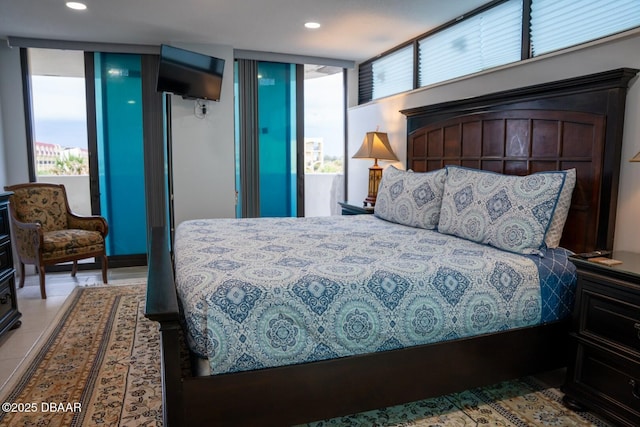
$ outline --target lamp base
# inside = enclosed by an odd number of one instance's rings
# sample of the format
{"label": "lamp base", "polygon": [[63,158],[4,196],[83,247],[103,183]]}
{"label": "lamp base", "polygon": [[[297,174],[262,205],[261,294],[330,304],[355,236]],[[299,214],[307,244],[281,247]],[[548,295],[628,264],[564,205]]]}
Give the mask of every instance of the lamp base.
{"label": "lamp base", "polygon": [[376,158],[375,164],[369,168],[369,173],[368,194],[364,201],[364,207],[367,207],[367,203],[372,207],[374,207],[376,202],[378,189],[382,176],[382,167],[378,166]]}
{"label": "lamp base", "polygon": [[367,205],[370,205],[370,207],[375,207],[376,197],[370,197],[368,196],[363,202],[363,207],[367,208]]}

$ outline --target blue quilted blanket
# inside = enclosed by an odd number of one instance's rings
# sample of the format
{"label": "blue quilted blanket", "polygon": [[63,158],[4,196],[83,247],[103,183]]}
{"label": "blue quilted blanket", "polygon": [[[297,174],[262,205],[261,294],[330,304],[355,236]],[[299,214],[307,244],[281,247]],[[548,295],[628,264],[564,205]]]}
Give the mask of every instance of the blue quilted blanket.
{"label": "blue quilted blanket", "polygon": [[182,223],[176,231],[175,256],[177,289],[185,315],[189,346],[198,356],[209,359],[212,374],[249,370],[387,350],[527,326],[564,317],[570,312],[576,274],[565,250],[548,251],[545,258],[518,255],[433,231],[399,225],[368,215],[314,218],[280,218],[196,220]]}

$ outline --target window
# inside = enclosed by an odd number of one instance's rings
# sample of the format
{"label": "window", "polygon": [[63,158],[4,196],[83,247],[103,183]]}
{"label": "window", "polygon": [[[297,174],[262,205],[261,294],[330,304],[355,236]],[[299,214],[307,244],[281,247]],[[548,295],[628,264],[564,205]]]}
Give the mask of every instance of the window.
{"label": "window", "polygon": [[359,79],[358,102],[363,103],[371,100],[466,75],[583,43],[635,28],[640,26],[640,0],[494,0],[432,31],[407,42],[379,57],[363,62],[359,67]]}
{"label": "window", "polygon": [[636,0],[583,0],[579,2],[570,2],[554,0],[533,0],[531,7],[531,55],[535,56],[600,38],[636,27],[640,25],[640,1]]}
{"label": "window", "polygon": [[423,86],[465,75],[508,63],[517,61],[521,59],[522,10],[522,0],[510,0],[435,33],[419,41],[419,86]]}
{"label": "window", "polygon": [[237,217],[255,217],[326,216],[338,213],[338,200],[344,200],[345,108],[345,69],[336,66],[274,62],[239,58],[235,60],[236,168],[236,186],[238,198],[236,213]]}
{"label": "window", "polygon": [[362,103],[383,97],[414,89],[414,43],[409,44],[409,45],[395,49],[390,53],[383,55],[379,58],[368,61],[359,65],[359,74],[358,103]]}
{"label": "window", "polygon": [[373,99],[379,98],[390,95],[413,89],[413,45],[410,45],[372,62],[373,88]]}
{"label": "window", "polygon": [[344,69],[337,67],[305,64],[304,69],[304,168],[304,216],[326,216],[340,214],[338,201],[344,200],[344,167],[345,139],[344,134],[345,124]]}
{"label": "window", "polygon": [[[89,192],[86,101],[84,67],[84,54],[80,51],[69,51],[29,48],[27,52],[30,69],[31,101],[33,108],[33,132],[35,139],[32,146],[35,156],[35,180],[49,182],[58,179],[51,176],[74,176],[74,178],[59,178],[65,180],[83,182],[75,188],[86,188],[86,192],[79,191],[77,195],[70,192],[69,197],[78,213],[86,215],[91,214]],[[68,156],[71,151],[76,156]]]}
{"label": "window", "polygon": [[[71,210],[82,215],[100,214],[109,223],[109,233],[106,239],[107,255],[121,266],[136,265],[146,262],[147,200],[145,196],[144,135],[152,126],[145,126],[143,111],[143,81],[155,89],[155,75],[157,67],[147,65],[153,57],[140,55],[96,52],[89,54],[81,50],[26,48],[21,54],[26,56],[26,66],[23,71],[29,82],[29,102],[33,107],[30,133],[36,136],[28,150],[33,159],[30,171],[32,181],[63,184],[66,189]],[[161,115],[153,97],[146,97],[144,103]],[[154,127],[164,117],[154,116]]]}

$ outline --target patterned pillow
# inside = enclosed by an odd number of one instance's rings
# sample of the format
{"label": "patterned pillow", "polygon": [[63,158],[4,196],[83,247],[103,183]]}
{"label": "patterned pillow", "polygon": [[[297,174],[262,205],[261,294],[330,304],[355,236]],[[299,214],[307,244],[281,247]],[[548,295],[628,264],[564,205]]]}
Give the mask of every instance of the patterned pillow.
{"label": "patterned pillow", "polygon": [[415,173],[411,171],[402,171],[390,165],[384,172],[378,191],[374,212],[377,217],[393,222],[408,226],[434,230],[438,224],[446,174],[446,169],[425,173]]}
{"label": "patterned pillow", "polygon": [[566,179],[561,191],[557,206],[548,231],[545,237],[545,243],[548,248],[556,248],[559,246],[565,224],[569,211],[572,199],[572,195],[576,182],[576,168],[565,170],[566,174]]}
{"label": "patterned pillow", "polygon": [[543,172],[525,176],[512,176],[448,165],[440,217],[438,227],[439,232],[453,235],[477,242],[490,245],[507,251],[524,254],[540,254],[544,246],[544,239],[557,205],[559,195],[565,181],[566,171]]}

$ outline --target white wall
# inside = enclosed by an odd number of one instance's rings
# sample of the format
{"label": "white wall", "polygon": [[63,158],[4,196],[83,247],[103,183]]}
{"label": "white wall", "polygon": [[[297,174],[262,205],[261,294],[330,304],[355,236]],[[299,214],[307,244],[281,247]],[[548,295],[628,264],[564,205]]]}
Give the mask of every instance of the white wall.
{"label": "white wall", "polygon": [[[403,167],[406,163],[406,119],[398,110],[475,96],[619,68],[626,67],[640,69],[640,32],[636,31],[632,36],[623,37],[556,55],[526,61],[491,72],[487,72],[471,77],[387,98],[348,109],[348,153],[349,159],[348,193],[350,201],[364,199],[367,193],[367,169],[369,165],[364,161],[350,158],[360,146],[365,133],[379,126],[381,131],[388,131],[391,145],[402,162],[395,164]],[[640,229],[637,225],[637,219],[640,215],[640,164],[626,161],[640,150],[640,83],[636,77],[631,83],[627,98],[620,178],[619,198],[614,249],[640,252]]]}
{"label": "white wall", "polygon": [[174,199],[174,220],[176,226],[184,220],[204,218],[235,217],[235,157],[234,134],[234,96],[233,47],[227,46],[171,43],[175,46],[224,59],[225,64],[220,102],[207,102],[207,114],[202,118],[195,117],[195,100],[186,100],[179,96],[171,96],[172,118],[171,116]]}

